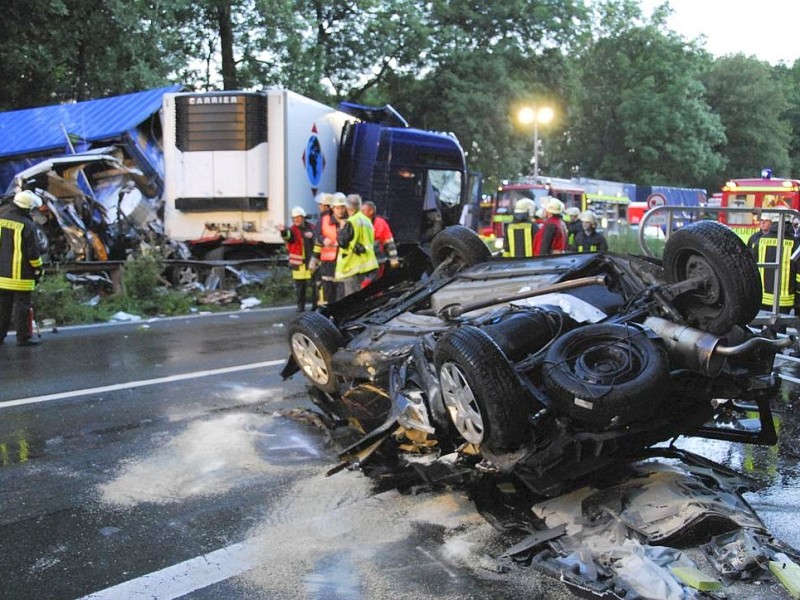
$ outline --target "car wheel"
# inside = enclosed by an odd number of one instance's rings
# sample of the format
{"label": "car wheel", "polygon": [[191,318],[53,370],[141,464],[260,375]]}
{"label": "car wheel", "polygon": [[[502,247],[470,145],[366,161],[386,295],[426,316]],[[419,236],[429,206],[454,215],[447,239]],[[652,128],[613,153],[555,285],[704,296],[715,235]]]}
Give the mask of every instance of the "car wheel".
{"label": "car wheel", "polygon": [[545,356],[543,372],[545,385],[554,411],[571,417],[583,423],[604,426],[629,423],[651,414],[661,403],[669,381],[669,363],[665,349],[649,337],[643,329],[623,324],[594,324],[579,328],[565,334],[555,341]]}
{"label": "car wheel", "polygon": [[477,327],[465,326],[449,332],[437,343],[434,354],[434,360],[441,387],[442,399],[457,433],[466,441],[498,452],[515,450],[530,437],[529,409],[525,401],[525,394],[510,363],[496,343]]}
{"label": "car wheel", "polygon": [[289,338],[292,356],[300,369],[313,385],[323,391],[330,393],[338,391],[338,383],[332,368],[332,358],[336,351],[344,345],[344,341],[340,333],[331,321],[319,313],[312,312],[303,314],[291,324],[289,331]]}
{"label": "car wheel", "polygon": [[486,261],[491,258],[491,253],[486,245],[474,231],[459,225],[455,225],[446,228],[434,237],[431,244],[431,255],[434,268],[440,267],[448,273],[455,273],[466,267]]}
{"label": "car wheel", "polygon": [[735,325],[746,325],[756,317],[761,304],[762,288],[755,259],[746,246],[735,233],[723,225],[713,221],[701,221],[689,225],[675,232],[668,240],[665,248],[663,262],[668,279],[674,283],[699,277],[708,283],[701,289],[680,296],[673,302],[689,324],[702,330],[715,334],[725,334]]}
{"label": "car wheel", "polygon": [[199,267],[194,265],[184,265],[180,266],[172,266],[168,268],[167,273],[168,279],[173,286],[178,287],[190,287],[201,282],[201,271]]}

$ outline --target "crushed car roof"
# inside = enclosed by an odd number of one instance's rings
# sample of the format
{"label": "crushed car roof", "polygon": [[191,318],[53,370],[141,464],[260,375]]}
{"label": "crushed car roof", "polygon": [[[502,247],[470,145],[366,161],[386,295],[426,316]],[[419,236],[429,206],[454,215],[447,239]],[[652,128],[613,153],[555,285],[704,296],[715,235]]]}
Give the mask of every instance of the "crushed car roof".
{"label": "crushed car roof", "polygon": [[64,150],[66,143],[66,135],[75,136],[86,141],[97,141],[116,137],[140,124],[161,108],[163,94],[181,91],[182,85],[173,85],[165,87],[123,95],[69,104],[47,106],[0,113],[0,158],[23,155],[55,150]]}

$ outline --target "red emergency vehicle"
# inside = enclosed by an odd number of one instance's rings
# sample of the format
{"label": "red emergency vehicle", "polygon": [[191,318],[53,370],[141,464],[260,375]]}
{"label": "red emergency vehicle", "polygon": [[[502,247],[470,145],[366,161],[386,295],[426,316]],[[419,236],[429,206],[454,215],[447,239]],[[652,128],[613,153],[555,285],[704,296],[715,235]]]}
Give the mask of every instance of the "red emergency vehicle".
{"label": "red emergency vehicle", "polygon": [[512,221],[514,207],[517,201],[524,199],[532,199],[538,208],[542,206],[540,198],[547,196],[556,197],[565,204],[565,208],[576,207],[583,211],[585,189],[571,180],[554,178],[532,178],[511,182],[505,182],[499,186],[494,198],[492,222],[494,234],[498,239],[503,237],[503,224]]}
{"label": "red emergency vehicle", "polygon": [[720,213],[719,220],[727,225],[741,236],[746,236],[753,232],[758,226],[758,213],[777,208],[787,208],[800,210],[800,180],[779,178],[773,178],[770,169],[764,169],[761,178],[730,180],[723,186],[720,207],[729,207],[750,208],[750,211]]}

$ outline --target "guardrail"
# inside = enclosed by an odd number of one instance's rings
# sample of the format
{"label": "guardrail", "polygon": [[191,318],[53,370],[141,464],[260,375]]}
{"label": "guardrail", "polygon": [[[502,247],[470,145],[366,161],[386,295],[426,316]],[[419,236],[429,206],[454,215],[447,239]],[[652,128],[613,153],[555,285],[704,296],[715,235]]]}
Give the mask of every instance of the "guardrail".
{"label": "guardrail", "polygon": [[[654,227],[652,223],[655,218],[661,216],[666,216],[666,222],[663,226],[666,239],[686,221],[692,222],[697,220],[694,216],[701,213],[745,213],[754,214],[753,208],[743,207],[673,206],[660,206],[651,209],[643,216],[639,224],[638,241],[643,253],[648,256],[655,256],[646,242],[645,232],[647,227]],[[783,242],[786,238],[786,224],[791,223],[791,217],[796,216],[800,219],[800,211],[784,208],[771,208],[767,209],[754,209],[757,211],[778,216],[776,256],[774,261],[757,263],[758,267],[773,271],[774,295],[772,310],[773,316],[780,315],[779,295],[776,291],[781,289],[782,279],[782,265],[784,258]],[[800,246],[790,256],[790,261],[796,261],[800,255]],[[676,219],[676,214],[680,214],[680,219]],[[756,227],[753,232],[759,231]],[[651,225],[646,224],[650,221]]]}

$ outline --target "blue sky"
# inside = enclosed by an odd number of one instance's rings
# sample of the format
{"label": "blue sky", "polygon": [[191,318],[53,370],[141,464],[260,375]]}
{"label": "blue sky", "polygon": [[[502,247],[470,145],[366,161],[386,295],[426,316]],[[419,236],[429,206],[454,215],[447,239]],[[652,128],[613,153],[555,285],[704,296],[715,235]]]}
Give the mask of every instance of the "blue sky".
{"label": "blue sky", "polygon": [[[688,39],[695,39],[704,33],[706,37],[705,49],[717,56],[738,53],[755,56],[774,65],[781,61],[791,64],[800,57],[800,47],[795,30],[800,20],[800,0],[668,0],[675,14],[668,20],[669,27]],[[665,0],[639,0],[645,14],[650,15],[655,7],[662,4]]]}

